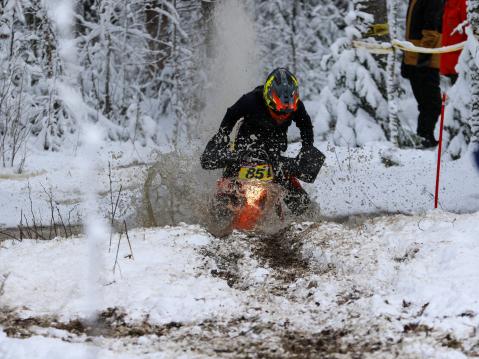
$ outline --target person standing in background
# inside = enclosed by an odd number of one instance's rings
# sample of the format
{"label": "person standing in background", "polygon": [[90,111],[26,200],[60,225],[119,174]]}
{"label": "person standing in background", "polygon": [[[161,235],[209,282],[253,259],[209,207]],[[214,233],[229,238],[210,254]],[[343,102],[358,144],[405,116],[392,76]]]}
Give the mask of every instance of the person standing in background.
{"label": "person standing in background", "polygon": [[479,171],[479,144],[477,143],[476,143],[472,153],[472,157],[475,165]]}
{"label": "person standing in background", "polygon": [[[439,54],[424,54],[405,51],[401,69],[402,76],[410,80],[413,93],[418,104],[419,116],[418,115],[417,135],[422,138],[422,146],[425,148],[435,147],[438,143],[434,136],[434,129],[441,111],[441,97],[439,67]],[[429,48],[436,48],[441,46],[441,33],[443,9],[443,4],[442,0],[409,0],[408,10],[406,20],[406,40],[411,42],[417,46]]]}
{"label": "person standing in background", "polygon": [[[465,41],[467,38],[464,29],[459,26],[467,21],[467,9],[466,0],[445,0],[444,11],[442,26],[442,46],[450,46]],[[445,53],[441,55],[440,64],[440,72],[441,74],[450,78],[453,84],[456,82],[458,75],[455,68],[458,62],[461,50],[453,52]]]}

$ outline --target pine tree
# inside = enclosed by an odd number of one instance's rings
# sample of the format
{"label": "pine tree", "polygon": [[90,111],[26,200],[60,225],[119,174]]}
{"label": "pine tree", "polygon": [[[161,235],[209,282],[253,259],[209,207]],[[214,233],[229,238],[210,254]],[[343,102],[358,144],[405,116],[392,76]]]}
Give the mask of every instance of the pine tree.
{"label": "pine tree", "polygon": [[352,41],[361,38],[362,34],[366,33],[372,20],[370,15],[359,10],[362,1],[355,0],[346,17],[347,26],[345,31],[346,35],[336,40],[332,46],[332,53],[327,59],[330,67],[327,86],[322,91],[320,97],[320,110],[316,124],[322,138],[326,138],[332,132],[333,140],[337,145],[359,146],[371,141],[385,140],[389,136],[388,115],[388,108],[386,96],[386,73],[373,56],[365,50],[352,48]]}
{"label": "pine tree", "polygon": [[455,84],[448,91],[448,102],[445,111],[444,135],[443,139],[444,145],[446,149],[445,153],[449,158],[454,160],[459,158],[466,152],[472,136],[470,119],[471,117],[471,105],[472,101],[470,84],[472,72],[475,68],[474,61],[467,45],[462,52],[457,66],[458,70],[458,78]]}
{"label": "pine tree", "polygon": [[[478,14],[478,7],[477,1],[468,1],[468,21],[471,27],[466,29],[468,39],[459,59],[458,66],[458,79],[455,84],[448,92],[449,99],[445,114],[444,139],[444,143],[447,150],[446,152],[451,159],[457,159],[467,152],[470,142],[477,142],[479,110],[478,102],[479,98],[479,65],[478,67],[479,59],[475,58],[479,47],[477,39],[477,27],[473,24],[477,24]],[[474,37],[474,31],[476,31],[476,35]]]}
{"label": "pine tree", "polygon": [[[207,76],[207,69],[212,57],[213,42],[211,20],[215,2],[194,2],[186,0],[87,0],[75,3],[75,20],[73,38],[67,38],[62,33],[47,2],[39,0],[0,1],[0,153],[4,154],[3,163],[13,163],[12,159],[19,150],[19,132],[41,138],[43,149],[59,150],[67,137],[75,133],[84,121],[99,122],[106,129],[110,140],[139,141],[145,145],[150,141],[156,143],[182,143],[194,136],[194,125],[205,104],[202,100]],[[296,72],[301,81],[301,95],[304,100],[313,99],[326,84],[326,73],[321,66],[323,56],[330,53],[329,47],[336,36],[344,30],[345,0],[312,0],[304,1],[264,0],[246,0],[237,2],[254,10],[261,51],[261,69],[264,76],[275,67],[286,66]],[[70,52],[75,54],[73,61],[64,55],[64,45],[73,45]],[[65,87],[74,92],[72,97],[64,94]]]}
{"label": "pine tree", "polygon": [[27,138],[31,135],[41,137],[43,148],[47,150],[58,150],[66,132],[74,126],[70,114],[66,111],[61,99],[57,88],[58,82],[63,74],[63,64],[59,55],[58,46],[58,40],[55,27],[41,1],[36,0],[30,1],[9,1],[0,5],[0,131],[1,140],[0,151],[4,167],[8,162],[12,167],[20,145],[26,144]]}

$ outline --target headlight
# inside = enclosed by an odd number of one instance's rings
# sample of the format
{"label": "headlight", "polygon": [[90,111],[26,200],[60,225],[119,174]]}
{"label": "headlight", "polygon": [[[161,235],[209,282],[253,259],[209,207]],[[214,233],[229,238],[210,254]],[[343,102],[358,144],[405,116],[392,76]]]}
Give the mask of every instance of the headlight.
{"label": "headlight", "polygon": [[244,191],[246,199],[248,205],[255,205],[266,193],[266,189],[261,186],[253,185],[249,184],[244,186]]}

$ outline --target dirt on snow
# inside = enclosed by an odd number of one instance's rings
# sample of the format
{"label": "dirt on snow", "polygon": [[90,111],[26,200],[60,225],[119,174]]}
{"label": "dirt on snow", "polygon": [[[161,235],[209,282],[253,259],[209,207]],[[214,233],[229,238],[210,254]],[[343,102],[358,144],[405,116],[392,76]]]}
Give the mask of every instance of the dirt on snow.
{"label": "dirt on snow", "polygon": [[[152,323],[147,316],[140,321],[129,321],[123,308],[113,307],[101,312],[93,322],[79,318],[65,322],[53,316],[24,317],[11,310],[0,310],[0,325],[9,337],[24,338],[36,335],[53,335],[47,332],[53,329],[65,341],[88,341],[100,345],[119,340],[126,344],[141,347],[140,338],[150,338],[151,343],[147,351],[160,351],[179,347],[185,353],[195,356],[234,358],[333,358],[394,357],[403,355],[403,343],[417,339],[435,346],[455,349],[470,357],[479,356],[479,342],[466,345],[449,333],[420,323],[420,318],[428,304],[416,309],[408,302],[403,302],[404,317],[363,318],[355,303],[369,297],[370,293],[352,284],[337,296],[335,312],[326,315],[321,303],[314,301],[313,290],[318,286],[313,276],[324,276],[337,275],[338,268],[330,263],[323,266],[312,265],[302,250],[304,239],[321,224],[309,224],[302,226],[293,226],[274,235],[258,236],[235,234],[204,246],[199,252],[204,257],[205,267],[198,270],[206,270],[208,262],[213,261],[217,266],[205,274],[225,280],[230,287],[249,293],[253,310],[240,317],[215,317],[199,322],[173,322],[160,325]],[[305,318],[322,318],[325,322],[318,327],[305,325],[302,329],[292,325],[278,304],[284,299],[291,303],[304,303],[300,310]],[[259,285],[250,278],[258,267],[270,270],[266,280]],[[414,257],[417,251],[413,250],[396,259],[398,265]],[[328,318],[334,318],[342,325],[328,326]],[[361,223],[351,225],[352,231],[358,231],[362,228]],[[302,279],[307,279],[299,288],[297,284]],[[465,317],[476,313],[464,313]]]}

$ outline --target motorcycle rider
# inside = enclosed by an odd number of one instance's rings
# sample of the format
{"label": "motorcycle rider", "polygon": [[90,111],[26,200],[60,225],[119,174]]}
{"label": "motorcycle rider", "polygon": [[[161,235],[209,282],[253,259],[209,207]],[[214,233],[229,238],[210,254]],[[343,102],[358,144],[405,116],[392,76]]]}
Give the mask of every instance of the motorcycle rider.
{"label": "motorcycle rider", "polygon": [[[218,131],[208,143],[204,152],[201,157],[201,164],[203,168],[208,170],[224,168],[223,178],[232,178],[237,175],[239,168],[236,164],[242,153],[266,153],[277,170],[275,178],[286,190],[284,201],[293,213],[297,215],[301,214],[307,209],[311,202],[307,194],[301,186],[297,177],[309,182],[313,182],[319,169],[324,161],[324,155],[313,146],[314,142],[313,128],[312,123],[303,103],[299,98],[298,80],[287,68],[277,68],[269,74],[264,85],[259,86],[243,96],[232,106],[228,108]],[[287,149],[287,131],[292,122],[299,128],[302,142],[302,147],[297,159],[284,157],[280,154]],[[230,135],[233,129],[240,119],[242,119],[235,139],[230,144]],[[301,175],[307,171],[314,173],[311,177]]]}

